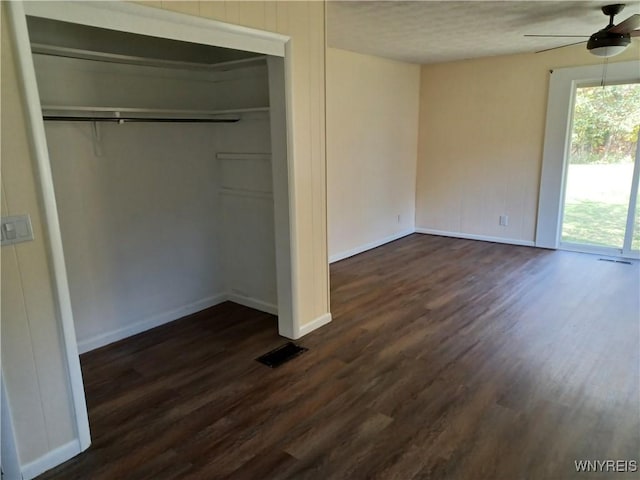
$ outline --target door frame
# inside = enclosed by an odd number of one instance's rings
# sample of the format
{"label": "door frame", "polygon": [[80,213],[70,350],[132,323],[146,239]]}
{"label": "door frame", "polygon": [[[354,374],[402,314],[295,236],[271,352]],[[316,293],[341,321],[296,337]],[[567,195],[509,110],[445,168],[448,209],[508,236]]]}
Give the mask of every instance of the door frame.
{"label": "door frame", "polygon": [[[538,208],[535,246],[545,248],[558,249],[560,245],[563,207],[572,126],[572,122],[576,87],[599,84],[603,76],[603,64],[587,66],[551,69],[550,76],[543,155]],[[606,82],[611,84],[640,82],[640,61],[629,61],[608,64],[606,71]],[[611,254],[620,255],[619,249],[611,249]],[[602,249],[598,249],[598,253],[605,253]]]}
{"label": "door frame", "polygon": [[27,15],[157,37],[249,51],[280,58],[283,73],[278,80],[285,102],[279,106],[275,114],[279,121],[272,153],[274,168],[274,184],[286,190],[274,195],[274,211],[276,218],[276,268],[278,287],[278,330],[281,335],[295,339],[300,329],[294,293],[297,268],[291,211],[295,211],[292,138],[294,138],[291,93],[291,37],[284,35],[140,5],[121,2],[17,2],[7,2],[9,18],[22,84],[28,124],[28,133],[36,165],[39,192],[41,196],[52,272],[52,279],[69,378],[79,451],[71,456],[87,449],[91,442],[87,409],[74,324],[58,214],[50,162],[26,19]]}

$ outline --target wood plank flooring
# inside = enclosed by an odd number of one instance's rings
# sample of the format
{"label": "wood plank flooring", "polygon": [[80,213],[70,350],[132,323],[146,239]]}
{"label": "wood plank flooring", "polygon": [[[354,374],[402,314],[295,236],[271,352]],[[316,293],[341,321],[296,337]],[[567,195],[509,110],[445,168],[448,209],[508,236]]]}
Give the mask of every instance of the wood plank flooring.
{"label": "wood plank flooring", "polygon": [[299,341],[310,350],[277,369],[269,369],[253,359],[286,341],[276,334],[276,318],[229,302],[82,356],[93,443],[86,453],[43,475],[42,479],[327,479],[523,479],[638,478],[638,473],[576,473],[574,460],[640,460],[640,271],[637,261],[630,265],[600,261],[594,256],[415,234],[331,266],[332,323]]}

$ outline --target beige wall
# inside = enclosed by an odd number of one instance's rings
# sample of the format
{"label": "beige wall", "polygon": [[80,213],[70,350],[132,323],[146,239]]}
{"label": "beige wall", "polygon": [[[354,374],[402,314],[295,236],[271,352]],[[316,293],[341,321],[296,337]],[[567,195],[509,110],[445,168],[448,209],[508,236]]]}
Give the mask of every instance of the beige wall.
{"label": "beige wall", "polygon": [[[47,253],[32,157],[26,133],[25,119],[12,51],[13,47],[7,31],[3,4],[2,45],[2,152],[2,214],[29,213],[33,222],[35,241],[12,247],[2,247],[2,367],[15,420],[16,433],[22,464],[33,461],[74,438],[68,379],[56,316]],[[294,213],[294,240],[298,247],[296,252],[298,289],[295,293],[302,325],[328,313],[328,272],[326,242],[326,214],[324,118],[324,2],[149,2],[153,6],[285,34],[292,36],[292,106],[295,136],[293,140],[295,187],[298,208]]]}
{"label": "beige wall", "polygon": [[327,48],[327,167],[329,258],[335,260],[357,253],[399,235],[413,231],[415,214],[415,187],[420,66],[332,48]]}
{"label": "beige wall", "polygon": [[[590,55],[582,45],[538,54],[522,54],[423,66],[421,74],[420,118],[416,207],[416,227],[447,232],[495,237],[530,242],[534,241],[546,111],[549,70],[554,68],[602,63],[601,59]],[[628,52],[609,61],[640,59],[639,41]],[[499,217],[503,214],[509,215],[510,226],[499,227]]]}

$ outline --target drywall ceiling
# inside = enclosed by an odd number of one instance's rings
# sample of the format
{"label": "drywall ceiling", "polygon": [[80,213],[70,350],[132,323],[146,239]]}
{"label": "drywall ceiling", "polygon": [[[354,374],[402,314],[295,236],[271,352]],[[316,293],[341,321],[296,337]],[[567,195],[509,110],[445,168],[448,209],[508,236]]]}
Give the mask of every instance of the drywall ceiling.
{"label": "drywall ceiling", "polygon": [[[466,1],[329,1],[327,7],[327,37],[329,46],[409,62],[426,64],[481,57],[532,52],[580,41],[582,38],[525,38],[523,34],[548,34],[589,35],[607,25],[608,19],[599,8],[614,1]],[[616,19],[616,23],[635,13],[640,13],[640,2],[627,2],[626,7]]]}

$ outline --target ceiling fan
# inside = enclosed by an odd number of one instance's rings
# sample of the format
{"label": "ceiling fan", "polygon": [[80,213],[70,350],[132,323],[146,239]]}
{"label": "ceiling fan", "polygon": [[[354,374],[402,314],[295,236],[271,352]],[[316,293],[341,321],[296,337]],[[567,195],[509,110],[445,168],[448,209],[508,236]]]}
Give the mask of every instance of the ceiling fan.
{"label": "ceiling fan", "polygon": [[602,29],[594,33],[590,36],[586,35],[523,35],[526,37],[573,37],[589,38],[587,40],[542,50],[538,53],[587,42],[587,48],[592,54],[603,57],[610,57],[618,54],[625,50],[631,43],[631,37],[640,37],[640,14],[635,14],[616,25],[614,23],[614,17],[624,9],[625,4],[614,4],[601,7],[604,15],[609,16],[609,24]]}

